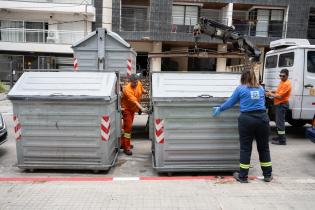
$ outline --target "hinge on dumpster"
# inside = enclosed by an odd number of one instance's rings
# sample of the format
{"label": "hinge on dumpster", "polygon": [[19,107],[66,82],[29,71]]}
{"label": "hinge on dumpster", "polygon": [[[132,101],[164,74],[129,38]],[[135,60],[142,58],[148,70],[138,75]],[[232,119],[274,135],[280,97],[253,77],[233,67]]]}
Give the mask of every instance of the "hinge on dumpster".
{"label": "hinge on dumpster", "polygon": [[103,117],[102,115],[101,124],[101,137],[102,141],[109,141],[110,137],[110,120],[109,116],[104,115]]}
{"label": "hinge on dumpster", "polygon": [[165,139],[164,138],[164,120],[158,119],[156,119],[155,122],[155,134],[156,142],[159,144],[164,144]]}
{"label": "hinge on dumpster", "polygon": [[16,140],[17,141],[21,140],[22,136],[21,135],[21,125],[19,121],[17,116],[15,115],[13,115],[14,127],[14,129]]}

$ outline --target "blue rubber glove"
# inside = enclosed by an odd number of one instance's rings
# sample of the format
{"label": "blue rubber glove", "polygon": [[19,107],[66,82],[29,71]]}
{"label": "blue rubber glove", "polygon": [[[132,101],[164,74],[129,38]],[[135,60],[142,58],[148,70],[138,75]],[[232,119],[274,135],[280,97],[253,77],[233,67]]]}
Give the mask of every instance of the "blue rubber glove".
{"label": "blue rubber glove", "polygon": [[219,116],[219,115],[221,111],[220,112],[220,107],[213,107],[212,112],[212,116],[214,117]]}

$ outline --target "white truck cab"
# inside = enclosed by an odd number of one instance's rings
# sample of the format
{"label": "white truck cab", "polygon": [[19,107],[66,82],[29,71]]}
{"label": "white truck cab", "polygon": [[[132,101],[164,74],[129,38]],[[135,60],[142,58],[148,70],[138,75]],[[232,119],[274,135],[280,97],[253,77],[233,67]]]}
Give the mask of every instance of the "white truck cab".
{"label": "white truck cab", "polygon": [[[309,41],[305,39],[282,39],[271,42],[270,47],[272,50],[266,53],[264,68],[264,81],[266,90],[271,89],[275,90],[280,82],[279,74],[281,69],[289,69],[289,79],[291,82],[292,87],[291,94],[289,101],[289,110],[286,117],[289,123],[294,126],[302,126],[312,120],[315,112],[315,45],[310,45]],[[274,110],[272,105],[273,101],[267,99],[267,105],[270,114],[270,118],[273,119]]]}

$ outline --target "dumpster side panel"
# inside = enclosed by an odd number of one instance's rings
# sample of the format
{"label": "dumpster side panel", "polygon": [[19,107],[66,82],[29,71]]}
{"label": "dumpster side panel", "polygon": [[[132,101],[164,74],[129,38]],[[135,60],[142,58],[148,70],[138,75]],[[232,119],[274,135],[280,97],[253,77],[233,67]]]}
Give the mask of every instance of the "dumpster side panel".
{"label": "dumpster side panel", "polygon": [[97,50],[89,49],[82,50],[80,49],[76,49],[78,50],[74,51],[74,57],[77,58],[78,64],[78,70],[85,71],[94,71],[98,69],[97,56]]}
{"label": "dumpster side panel", "polygon": [[[103,161],[102,161],[104,165],[111,165],[113,162],[117,153],[119,150],[119,145],[118,141],[120,137],[119,133],[121,129],[120,124],[118,123],[121,119],[122,118],[118,118],[117,113],[116,106],[117,108],[117,100],[112,102],[106,106],[103,107],[101,116],[109,116],[109,125],[108,123],[109,131],[109,137],[108,141],[102,141],[101,143],[103,147],[101,147],[101,152],[105,151],[105,154],[100,155],[103,159]],[[102,135],[102,134],[103,133],[99,134]]]}
{"label": "dumpster side panel", "polygon": [[[22,129],[22,138],[17,143],[18,163],[18,167],[23,168],[53,168],[76,169],[90,169],[107,170],[114,159],[115,153],[115,147],[117,139],[115,128],[116,119],[115,118],[115,102],[99,102],[67,101],[36,101],[18,100],[13,102],[14,113],[19,119]],[[104,115],[109,117],[114,125],[110,127],[111,136],[107,141],[103,141],[101,137],[101,120]]]}
{"label": "dumpster side panel", "polygon": [[[129,73],[129,74],[136,73],[136,54],[130,49],[123,49],[119,50],[113,49],[110,49],[106,50],[106,58],[105,67],[106,71],[119,71],[121,76],[125,76]],[[129,72],[128,66],[129,65],[131,65],[131,69]],[[130,62],[130,64],[127,63]]]}
{"label": "dumpster side panel", "polygon": [[[238,169],[239,161],[239,147],[237,121],[238,112],[238,106],[222,113],[220,117],[214,118],[211,115],[212,108],[217,105],[223,102],[224,98],[214,98],[204,102],[184,102],[164,101],[154,102],[154,120],[163,120],[164,142],[158,143],[159,140],[157,134],[152,134],[155,151],[154,159],[156,170],[161,171],[228,171]],[[155,126],[154,131],[158,132]]]}
{"label": "dumpster side panel", "polygon": [[97,39],[97,34],[94,35],[85,40],[81,43],[73,48],[74,54],[74,58],[77,58],[78,64],[78,70],[80,70],[89,71],[98,69],[97,66],[98,65],[97,63],[98,53],[97,55],[98,50]]}

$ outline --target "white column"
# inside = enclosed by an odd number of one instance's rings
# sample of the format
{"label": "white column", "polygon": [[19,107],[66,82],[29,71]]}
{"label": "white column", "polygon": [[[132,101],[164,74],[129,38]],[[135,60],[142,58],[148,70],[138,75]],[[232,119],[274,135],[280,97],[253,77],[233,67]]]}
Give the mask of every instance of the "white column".
{"label": "white column", "polygon": [[[153,71],[161,71],[161,58],[151,58],[150,61],[150,69],[151,73]],[[153,42],[152,47],[152,53],[158,53],[162,52],[162,42]]]}
{"label": "white column", "polygon": [[[175,57],[173,58],[172,59],[172,60],[177,62],[178,66],[178,70],[181,71],[188,71],[188,57]],[[188,53],[188,47],[173,47],[175,48],[171,48],[171,50],[176,51],[176,50],[181,51],[187,51]]]}
{"label": "white column", "polygon": [[[222,23],[228,26],[232,26],[233,10],[233,3],[229,3],[228,5],[221,9],[222,17]],[[216,71],[219,72],[225,72],[226,70],[226,58],[218,58],[217,60],[217,64]],[[227,52],[227,45],[225,44],[219,44],[218,47],[218,52]]]}
{"label": "white column", "polygon": [[103,0],[103,14],[102,23],[102,27],[108,29],[108,30],[112,30],[112,0]]}
{"label": "white column", "polygon": [[230,26],[232,26],[233,22],[232,24],[233,12],[233,3],[229,3],[228,5],[223,8],[222,7],[221,13],[222,11],[222,19],[223,24]]}
{"label": "white column", "polygon": [[[216,69],[217,72],[225,72],[226,70],[226,60],[228,59],[224,58],[217,58],[217,62]],[[219,44],[218,47],[218,52],[227,52],[227,45],[225,44]]]}
{"label": "white column", "polygon": [[263,68],[264,60],[265,48],[263,47],[259,47],[259,48],[261,52],[260,58],[259,59],[259,63],[258,70],[259,74],[257,74],[256,72],[257,79],[259,79],[258,75],[259,76],[260,75],[262,78],[263,74]]}

